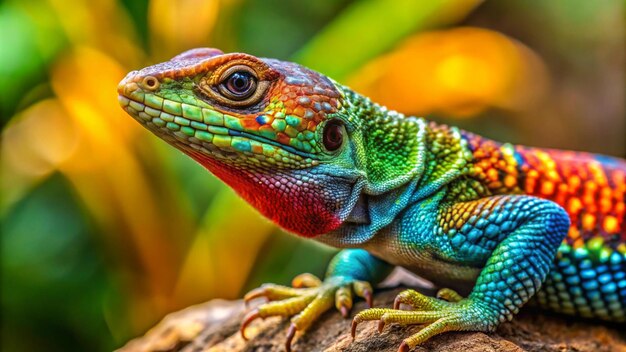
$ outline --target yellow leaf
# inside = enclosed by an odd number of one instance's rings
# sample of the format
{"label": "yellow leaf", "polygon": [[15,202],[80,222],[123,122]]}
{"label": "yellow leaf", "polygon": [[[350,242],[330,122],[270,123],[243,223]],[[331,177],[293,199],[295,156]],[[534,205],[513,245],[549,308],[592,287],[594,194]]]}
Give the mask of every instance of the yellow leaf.
{"label": "yellow leaf", "polygon": [[539,57],[522,44],[497,32],[484,29],[466,27],[439,31],[427,32],[415,35],[391,52],[369,63],[349,79],[349,84],[358,91],[378,102],[391,108],[410,114],[423,115],[435,112],[441,112],[459,117],[473,116],[490,107],[496,107],[508,109],[522,109],[528,107],[537,101],[545,91],[548,80],[545,67]]}
{"label": "yellow leaf", "polygon": [[187,256],[177,284],[176,291],[177,301],[193,304],[214,297],[237,298],[255,262],[261,246],[275,228],[271,222],[265,219],[254,209],[230,189],[223,188],[208,210]]}
{"label": "yellow leaf", "polygon": [[12,119],[10,125],[5,128],[2,133],[2,157],[1,162],[2,188],[2,211],[6,210],[11,204],[19,199],[32,186],[55,170],[77,150],[78,142],[76,127],[59,101],[55,99],[50,99],[41,101],[30,107]]}
{"label": "yellow leaf", "polygon": [[148,19],[152,38],[151,44],[161,59],[174,56],[187,49],[206,46],[217,17],[219,9],[219,0],[179,0],[174,3],[168,0],[152,0],[149,5]]}
{"label": "yellow leaf", "polygon": [[118,105],[116,97],[116,87],[126,70],[117,62],[102,52],[87,47],[78,47],[60,59],[53,69],[51,79],[53,89],[76,127],[79,141],[76,152],[59,168],[72,183],[89,212],[108,236],[105,243],[113,243],[116,251],[120,248],[131,248],[121,260],[127,260],[120,266],[128,268],[139,266],[136,270],[141,273],[141,279],[135,278],[129,282],[129,296],[138,304],[132,304],[138,311],[130,316],[136,320],[130,322],[136,329],[143,328],[176,305],[171,298],[178,268],[181,262],[179,243],[171,239],[175,229],[182,231],[190,227],[183,221],[187,218],[175,212],[167,213],[161,212],[159,206],[169,200],[159,199],[157,194],[150,188],[151,180],[158,172],[151,173],[142,166],[137,156],[133,152],[133,144],[139,136],[148,136],[137,123],[127,116]]}

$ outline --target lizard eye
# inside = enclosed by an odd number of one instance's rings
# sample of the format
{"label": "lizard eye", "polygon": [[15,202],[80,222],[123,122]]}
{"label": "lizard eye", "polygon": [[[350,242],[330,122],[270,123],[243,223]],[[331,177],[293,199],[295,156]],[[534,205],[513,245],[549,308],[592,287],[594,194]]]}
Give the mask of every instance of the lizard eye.
{"label": "lizard eye", "polygon": [[218,89],[222,95],[229,99],[236,101],[241,101],[247,99],[255,93],[257,86],[257,78],[251,70],[244,66],[235,66],[225,72],[223,81],[218,85]]}
{"label": "lizard eye", "polygon": [[269,70],[268,66],[261,62],[257,62],[254,60],[245,60],[241,59],[228,62],[205,75],[196,82],[195,89],[197,94],[203,99],[210,99],[217,103],[232,109],[243,108],[251,108],[263,100],[268,89],[277,77],[277,72]]}
{"label": "lizard eye", "polygon": [[344,129],[342,123],[338,120],[330,120],[325,124],[323,132],[323,143],[325,148],[329,151],[334,151],[338,149],[343,143],[343,137]]}

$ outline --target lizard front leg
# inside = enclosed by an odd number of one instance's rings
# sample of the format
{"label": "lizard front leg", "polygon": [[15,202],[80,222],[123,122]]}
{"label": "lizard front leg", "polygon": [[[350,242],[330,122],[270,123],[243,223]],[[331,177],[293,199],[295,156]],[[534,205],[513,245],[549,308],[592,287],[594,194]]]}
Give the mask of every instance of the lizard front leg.
{"label": "lizard front leg", "polygon": [[352,292],[366,299],[370,308],[372,304],[372,284],[376,284],[389,274],[393,266],[371,255],[367,251],[359,249],[347,249],[341,251],[334,257],[329,265],[325,280],[322,281],[310,274],[299,275],[292,282],[293,287],[267,284],[248,293],[245,297],[246,301],[259,297],[266,297],[270,302],[262,305],[249,312],[244,318],[241,328],[241,334],[245,338],[245,330],[247,325],[256,318],[265,318],[271,316],[292,316],[289,330],[287,334],[286,351],[290,350],[292,340],[296,332],[305,330],[323,313],[332,307],[333,303],[345,318],[352,307]]}
{"label": "lizard front leg", "polygon": [[556,252],[569,227],[569,216],[557,203],[528,196],[495,196],[474,201],[442,205],[430,237],[430,248],[437,248],[437,255],[449,262],[456,263],[461,266],[483,267],[468,298],[462,298],[451,290],[444,290],[441,295],[445,300],[424,296],[411,290],[399,293],[394,309],[401,303],[412,305],[417,311],[375,308],[365,310],[356,315],[353,321],[353,337],[358,323],[367,320],[380,320],[380,330],[386,323],[409,324],[427,324],[421,331],[403,341],[400,350],[407,351],[435,335],[448,331],[492,331],[502,322],[511,318],[540,288],[551,266]]}

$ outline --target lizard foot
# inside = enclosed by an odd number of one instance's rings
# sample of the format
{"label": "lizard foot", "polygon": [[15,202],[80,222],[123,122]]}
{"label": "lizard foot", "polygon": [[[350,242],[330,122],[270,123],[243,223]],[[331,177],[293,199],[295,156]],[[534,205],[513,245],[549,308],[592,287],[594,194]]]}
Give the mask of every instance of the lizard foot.
{"label": "lizard foot", "polygon": [[303,274],[296,277],[292,282],[292,287],[270,284],[266,284],[246,294],[243,300],[247,303],[254,298],[265,297],[269,302],[261,305],[249,312],[244,318],[240,330],[242,337],[246,340],[245,329],[254,320],[258,318],[266,318],[272,316],[292,316],[285,346],[287,351],[291,351],[291,344],[296,332],[305,330],[323,313],[332,307],[333,303],[343,316],[347,317],[352,305],[352,290],[358,296],[366,299],[368,306],[372,307],[372,287],[368,282],[354,280],[344,277],[330,277],[323,281],[310,274]]}
{"label": "lizard foot", "polygon": [[[372,308],[362,311],[355,316],[352,323],[351,332],[353,339],[356,335],[356,329],[358,324],[364,321],[379,320],[378,331],[382,332],[386,324],[393,323],[402,325],[425,324],[424,328],[417,333],[405,339],[399,347],[399,351],[408,351],[432,337],[447,331],[492,331],[497,326],[498,318],[492,319],[494,312],[484,305],[470,298],[463,298],[454,291],[449,289],[442,289],[437,295],[445,300],[426,296],[413,290],[405,290],[396,297],[393,309],[383,308]],[[418,310],[407,311],[398,309],[401,303],[409,305]]]}

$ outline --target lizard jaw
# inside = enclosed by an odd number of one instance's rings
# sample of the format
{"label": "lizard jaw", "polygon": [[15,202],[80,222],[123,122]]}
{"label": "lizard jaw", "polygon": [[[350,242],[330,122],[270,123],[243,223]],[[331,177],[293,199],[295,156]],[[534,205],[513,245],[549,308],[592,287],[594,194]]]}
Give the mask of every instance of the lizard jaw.
{"label": "lizard jaw", "polygon": [[319,160],[314,158],[309,154],[254,133],[250,133],[240,128],[233,122],[236,118],[213,109],[207,104],[196,106],[162,98],[141,86],[145,78],[137,77],[135,72],[132,72],[118,84],[118,101],[121,107],[137,121],[157,136],[186,153],[191,150],[209,157],[233,163],[258,164],[259,162],[273,168],[288,169],[312,167],[319,164]]}

